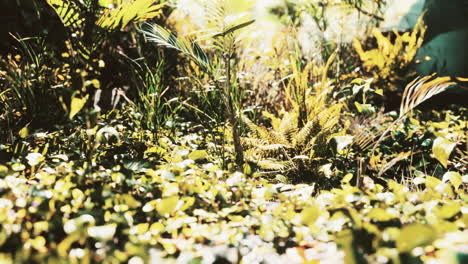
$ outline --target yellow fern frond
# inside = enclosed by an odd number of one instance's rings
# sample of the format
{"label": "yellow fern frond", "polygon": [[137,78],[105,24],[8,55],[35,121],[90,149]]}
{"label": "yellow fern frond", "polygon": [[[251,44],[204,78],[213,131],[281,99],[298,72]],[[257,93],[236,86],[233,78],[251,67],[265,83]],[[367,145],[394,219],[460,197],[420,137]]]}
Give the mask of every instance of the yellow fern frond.
{"label": "yellow fern frond", "polygon": [[295,112],[288,112],[284,113],[282,118],[278,127],[274,129],[284,135],[285,137],[290,138],[292,133],[293,133],[297,130],[298,124],[298,114]]}
{"label": "yellow fern frond", "polygon": [[309,120],[303,128],[299,130],[294,139],[294,146],[297,147],[303,145],[305,145],[307,142],[313,135],[313,131],[317,126],[317,121],[315,120]]}
{"label": "yellow fern frond", "polygon": [[291,167],[291,163],[289,162],[284,162],[271,159],[266,159],[268,160],[262,160],[258,162],[257,161],[257,166],[264,170],[277,171],[284,171]]}

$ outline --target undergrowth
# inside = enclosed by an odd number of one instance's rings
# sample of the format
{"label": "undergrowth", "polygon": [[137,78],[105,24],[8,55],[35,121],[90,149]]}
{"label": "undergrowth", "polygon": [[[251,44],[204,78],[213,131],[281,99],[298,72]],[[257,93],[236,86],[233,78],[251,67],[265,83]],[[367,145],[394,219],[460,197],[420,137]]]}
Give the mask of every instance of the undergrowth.
{"label": "undergrowth", "polygon": [[[53,14],[51,25],[36,36],[20,36],[12,31],[7,43],[15,43],[0,55],[0,263],[403,263],[467,263],[468,109],[447,103],[443,109],[430,109],[431,98],[467,80],[461,76],[418,76],[414,70],[416,53],[423,44],[425,28],[423,15],[411,32],[381,32],[378,26],[381,21],[386,1],[278,1],[270,6],[251,0],[162,1],[156,0],[46,0],[43,5],[34,5],[36,15],[29,18],[33,24],[46,14]],[[348,20],[354,14],[361,24],[353,36],[349,31],[336,38],[336,11]],[[16,1],[16,6],[26,14],[31,11]],[[63,34],[48,31],[59,27]]]}

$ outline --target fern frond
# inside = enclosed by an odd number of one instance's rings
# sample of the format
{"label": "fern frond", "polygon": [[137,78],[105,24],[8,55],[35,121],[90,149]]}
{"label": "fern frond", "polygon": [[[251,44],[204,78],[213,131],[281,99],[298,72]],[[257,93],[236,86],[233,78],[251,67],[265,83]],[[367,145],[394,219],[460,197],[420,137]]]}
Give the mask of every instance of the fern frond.
{"label": "fern frond", "polygon": [[288,112],[284,113],[280,123],[278,129],[274,129],[276,130],[283,134],[288,138],[292,138],[292,135],[297,132],[298,128],[298,113],[294,112]]}
{"label": "fern frond", "polygon": [[265,145],[261,146],[261,145],[257,147],[259,150],[267,152],[275,152],[289,148],[289,146],[284,144],[268,144],[270,145]]}
{"label": "fern frond", "polygon": [[335,104],[327,108],[318,114],[318,119],[322,128],[329,129],[333,127],[338,123],[339,119],[342,109],[343,105],[341,104]]}
{"label": "fern frond", "polygon": [[262,160],[257,162],[257,166],[264,170],[280,171],[284,171],[291,167],[291,163],[289,162],[279,161],[271,159],[265,159],[267,160]]}
{"label": "fern frond", "polygon": [[242,117],[242,121],[246,124],[249,129],[258,136],[258,138],[266,141],[270,141],[271,137],[271,136],[267,128],[254,124],[249,118],[244,115]]}
{"label": "fern frond", "polygon": [[259,146],[261,146],[268,145],[268,141],[263,139],[253,138],[248,137],[244,137],[242,138],[241,139],[242,145],[247,149],[251,148],[255,148]]}
{"label": "fern frond", "polygon": [[309,120],[303,128],[301,128],[297,134],[294,139],[294,146],[297,147],[303,145],[305,145],[310,139],[313,135],[313,131],[317,126],[317,121],[315,120]]}
{"label": "fern frond", "polygon": [[271,120],[271,124],[274,130],[279,130],[280,125],[281,121],[281,120],[269,112],[268,111],[264,111],[263,110],[262,115]]}
{"label": "fern frond", "polygon": [[255,163],[257,163],[258,160],[262,159],[261,154],[256,149],[252,148],[248,149],[248,148],[244,150],[244,158],[248,161]]}
{"label": "fern frond", "polygon": [[417,78],[409,84],[407,86],[405,89],[400,107],[400,116],[391,124],[386,129],[375,143],[371,151],[371,156],[373,156],[375,150],[379,144],[385,137],[392,127],[403,120],[406,116],[409,113],[415,108],[422,103],[426,101],[435,95],[439,94],[444,91],[449,87],[456,84],[455,82],[451,81],[451,77],[440,77],[434,78],[435,74],[431,75],[420,78],[420,77]]}
{"label": "fern frond", "polygon": [[404,160],[408,158],[408,157],[412,155],[412,152],[406,152],[404,153],[400,153],[394,158],[390,161],[385,164],[379,171],[377,177],[381,177],[384,173],[390,169],[397,163],[402,160]]}
{"label": "fern frond", "polygon": [[243,121],[252,132],[256,134],[257,137],[270,143],[275,143],[280,144],[289,145],[289,141],[287,139],[284,135],[273,130],[270,130],[262,126],[259,126],[253,123],[250,119],[245,116],[241,116]]}
{"label": "fern frond", "polygon": [[[246,27],[255,22],[251,17],[250,12],[239,12],[234,6],[239,5],[238,1],[232,0],[207,0],[204,7],[207,19],[207,24],[204,30],[202,31],[203,37],[197,40],[210,39],[210,43],[213,48],[226,54],[232,55],[232,52],[236,49],[239,39],[237,39],[237,31]],[[242,9],[250,9],[250,4],[254,3],[250,0],[247,6],[242,5]]]}

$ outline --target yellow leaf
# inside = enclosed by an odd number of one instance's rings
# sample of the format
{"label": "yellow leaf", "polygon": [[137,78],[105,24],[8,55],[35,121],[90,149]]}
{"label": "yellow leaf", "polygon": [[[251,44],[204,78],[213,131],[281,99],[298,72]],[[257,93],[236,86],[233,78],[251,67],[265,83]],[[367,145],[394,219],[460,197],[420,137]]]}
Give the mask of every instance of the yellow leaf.
{"label": "yellow leaf", "polygon": [[202,160],[207,158],[208,154],[205,150],[196,150],[192,152],[188,155],[188,158],[195,161]]}
{"label": "yellow leaf", "polygon": [[88,99],[88,95],[87,94],[84,98],[80,98],[73,96],[71,101],[69,117],[71,119],[84,107]]}
{"label": "yellow leaf", "polygon": [[462,177],[459,173],[455,172],[448,172],[444,174],[442,182],[443,180],[444,184],[446,182],[450,182],[452,186],[456,189],[458,189],[463,182]]}
{"label": "yellow leaf", "polygon": [[438,185],[442,184],[442,180],[441,182],[440,180],[436,178],[431,176],[427,176],[425,182],[427,188],[435,189]]}
{"label": "yellow leaf", "polygon": [[448,139],[440,137],[438,137],[434,142],[433,144],[432,151],[436,159],[446,168],[449,157],[454,148],[456,144],[451,141]]}
{"label": "yellow leaf", "polygon": [[398,215],[395,215],[390,213],[386,210],[382,208],[372,208],[367,215],[370,219],[376,221],[380,222],[384,222],[389,221],[393,219],[398,218]]}
{"label": "yellow leaf", "polygon": [[424,246],[431,243],[437,238],[437,236],[433,228],[427,225],[421,224],[414,224],[403,227],[397,240],[396,241],[396,246],[399,252],[409,252],[415,248],[420,246]]}
{"label": "yellow leaf", "polygon": [[29,131],[28,127],[25,127],[21,129],[18,133],[18,134],[21,138],[25,138],[29,135]]}
{"label": "yellow leaf", "polygon": [[41,252],[43,252],[47,251],[47,248],[45,247],[46,241],[44,237],[43,236],[39,236],[31,240],[30,241],[32,247]]}
{"label": "yellow leaf", "polygon": [[175,210],[179,201],[179,197],[177,196],[173,196],[168,198],[163,199],[157,203],[156,208],[157,212],[161,215],[164,216],[172,214]]}
{"label": "yellow leaf", "polygon": [[312,226],[321,214],[320,209],[317,205],[315,205],[304,209],[301,213],[301,218],[303,223],[307,225]]}
{"label": "yellow leaf", "polygon": [[461,208],[461,207],[458,203],[454,201],[437,208],[438,207],[434,208],[434,212],[438,217],[443,219],[447,219],[451,218],[460,212]]}
{"label": "yellow leaf", "polygon": [[349,173],[345,175],[341,181],[342,184],[349,184],[349,183],[352,179],[353,178],[353,174]]}

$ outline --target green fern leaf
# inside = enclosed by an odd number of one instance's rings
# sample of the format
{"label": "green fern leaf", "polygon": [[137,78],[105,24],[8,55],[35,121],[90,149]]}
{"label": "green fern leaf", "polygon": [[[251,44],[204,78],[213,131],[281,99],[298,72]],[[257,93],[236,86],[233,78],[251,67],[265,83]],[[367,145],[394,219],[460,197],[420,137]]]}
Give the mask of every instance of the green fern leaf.
{"label": "green fern leaf", "polygon": [[122,29],[132,22],[138,22],[147,20],[158,16],[162,13],[162,9],[164,6],[164,4],[156,4],[160,1],[152,0],[135,0],[133,1],[126,2],[116,8],[110,9],[106,9],[103,14],[96,23],[100,27],[110,30],[118,29],[118,28]]}

